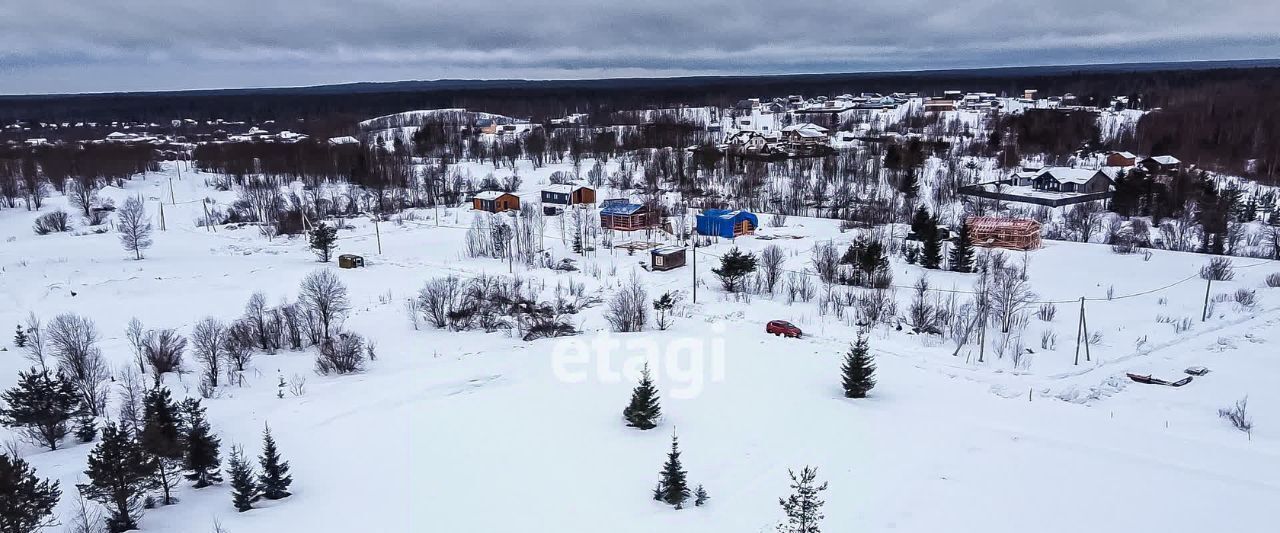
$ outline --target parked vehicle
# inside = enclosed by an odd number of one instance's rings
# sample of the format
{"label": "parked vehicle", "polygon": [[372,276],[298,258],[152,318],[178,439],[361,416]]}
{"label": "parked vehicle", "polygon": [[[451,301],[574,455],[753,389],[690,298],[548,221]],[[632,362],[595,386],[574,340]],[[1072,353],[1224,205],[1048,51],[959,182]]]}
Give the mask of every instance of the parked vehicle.
{"label": "parked vehicle", "polygon": [[796,326],[786,321],[780,320],[775,320],[767,323],[765,331],[768,333],[789,337],[800,338],[802,335],[802,330]]}

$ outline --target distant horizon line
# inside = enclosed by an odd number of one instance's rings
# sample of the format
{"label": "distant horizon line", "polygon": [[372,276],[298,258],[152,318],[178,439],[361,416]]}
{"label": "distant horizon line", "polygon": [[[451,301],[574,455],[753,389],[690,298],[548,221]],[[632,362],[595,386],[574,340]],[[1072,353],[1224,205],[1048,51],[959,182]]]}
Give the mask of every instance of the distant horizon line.
{"label": "distant horizon line", "polygon": [[379,87],[395,90],[394,86],[419,86],[400,90],[431,90],[437,86],[456,85],[455,89],[480,88],[485,85],[558,84],[584,85],[633,81],[638,82],[677,82],[681,81],[786,78],[965,73],[1006,72],[1024,70],[1071,70],[1114,71],[1205,70],[1217,68],[1257,68],[1280,67],[1280,58],[1250,58],[1246,59],[1224,59],[1097,63],[1006,65],[976,67],[846,71],[832,72],[806,72],[747,74],[696,74],[676,76],[631,76],[579,78],[461,78],[409,79],[385,81],[354,81],[292,86],[255,86],[158,90],[48,93],[0,94],[0,99],[9,100],[91,97],[108,96],[193,95],[308,92],[320,90],[339,91],[345,88],[365,88],[364,92],[374,92]]}

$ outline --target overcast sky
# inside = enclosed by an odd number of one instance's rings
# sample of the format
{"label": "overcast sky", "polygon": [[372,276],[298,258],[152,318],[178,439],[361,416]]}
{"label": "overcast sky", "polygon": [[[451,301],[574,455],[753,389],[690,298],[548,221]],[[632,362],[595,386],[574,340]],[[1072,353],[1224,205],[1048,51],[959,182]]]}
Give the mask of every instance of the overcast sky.
{"label": "overcast sky", "polygon": [[1280,58],[1280,0],[1024,0],[1017,2],[982,0],[805,0],[799,3],[775,0],[139,0],[0,0],[0,94],[55,93],[313,85],[330,83],[458,78],[519,78],[540,79],[901,70],[1032,65],[1267,58]]}

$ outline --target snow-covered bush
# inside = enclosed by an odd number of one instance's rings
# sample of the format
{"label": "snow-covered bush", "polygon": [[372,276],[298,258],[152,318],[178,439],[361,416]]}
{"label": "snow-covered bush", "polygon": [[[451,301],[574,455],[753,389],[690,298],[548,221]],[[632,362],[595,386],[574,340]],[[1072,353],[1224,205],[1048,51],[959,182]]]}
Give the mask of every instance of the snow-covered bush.
{"label": "snow-covered bush", "polygon": [[338,332],[335,336],[322,343],[316,359],[316,371],[322,375],[355,373],[363,370],[365,362],[365,341],[359,334],[347,332]]}
{"label": "snow-covered bush", "polygon": [[615,332],[634,332],[643,330],[647,317],[649,303],[645,289],[637,276],[633,275],[610,301],[605,317]]}
{"label": "snow-covered bush", "polygon": [[42,215],[38,217],[33,227],[34,232],[39,235],[45,235],[56,232],[64,232],[69,231],[70,227],[69,216],[65,211],[59,210]]}
{"label": "snow-covered bush", "polygon": [[1248,397],[1246,396],[1231,406],[1219,409],[1218,413],[1220,417],[1225,418],[1237,429],[1250,435],[1253,427],[1253,422],[1248,412]]}
{"label": "snow-covered bush", "polygon": [[1275,288],[1280,287],[1280,272],[1270,274],[1266,277],[1265,282],[1268,287]]}

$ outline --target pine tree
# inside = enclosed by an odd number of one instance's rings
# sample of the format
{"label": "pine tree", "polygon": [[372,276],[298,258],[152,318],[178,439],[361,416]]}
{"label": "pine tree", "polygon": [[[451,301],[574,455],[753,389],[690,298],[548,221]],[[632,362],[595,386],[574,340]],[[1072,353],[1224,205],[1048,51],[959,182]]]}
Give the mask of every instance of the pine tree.
{"label": "pine tree", "polygon": [[875,366],[869,351],[868,343],[865,334],[859,332],[856,342],[847,354],[842,369],[844,395],[848,398],[864,398],[869,391],[875,386],[874,374]]}
{"label": "pine tree", "polygon": [[92,442],[97,437],[97,429],[96,420],[91,414],[86,411],[82,411],[76,418],[75,434],[78,441],[82,443]]}
{"label": "pine tree", "polygon": [[14,344],[16,348],[25,348],[28,338],[26,333],[23,329],[21,324],[17,324],[16,331],[14,338]]}
{"label": "pine tree", "polygon": [[34,533],[56,524],[52,513],[60,498],[61,492],[57,481],[43,480],[36,477],[35,472],[23,459],[0,453],[0,504],[0,533]]}
{"label": "pine tree", "polygon": [[647,362],[642,370],[640,382],[634,389],[629,405],[625,408],[623,414],[628,426],[646,430],[654,428],[661,414],[658,392],[652,381]]}
{"label": "pine tree", "polygon": [[974,264],[974,250],[971,233],[971,229],[966,219],[961,225],[949,258],[949,263],[950,270],[958,272],[972,272]]}
{"label": "pine tree", "polygon": [[[926,235],[922,236],[924,240],[920,261],[921,266],[928,269],[937,269],[941,267],[943,256],[942,248],[943,244],[942,233],[935,227],[931,227],[931,231],[928,231]],[[935,223],[937,219],[933,219]]]}
{"label": "pine tree", "polygon": [[0,422],[7,426],[16,427],[31,441],[55,450],[61,441],[68,433],[68,423],[77,409],[80,397],[72,383],[59,376],[50,377],[48,371],[39,371],[34,368],[28,372],[19,372],[19,380],[16,386],[0,395],[7,407],[0,410]]}
{"label": "pine tree", "polygon": [[88,468],[85,472],[91,482],[79,486],[81,493],[87,497],[104,505],[110,514],[107,520],[108,530],[115,533],[137,529],[137,520],[141,510],[141,501],[146,492],[154,487],[155,462],[129,434],[112,423],[108,423],[102,430],[102,438],[88,457]]}
{"label": "pine tree", "polygon": [[195,488],[200,488],[223,481],[219,471],[220,461],[220,440],[212,433],[211,428],[205,416],[205,411],[198,399],[186,399],[183,404],[187,429],[185,437],[186,449],[182,466],[189,472],[185,477],[194,482]]}
{"label": "pine tree", "polygon": [[293,483],[289,471],[289,463],[281,459],[269,427],[265,427],[263,437],[263,452],[260,458],[262,473],[259,480],[262,496],[271,500],[276,500],[291,496],[287,489]]}
{"label": "pine tree", "polygon": [[652,493],[654,501],[662,501],[665,493],[665,488],[660,480],[655,486]]}
{"label": "pine tree", "polygon": [[252,466],[245,459],[239,446],[233,446],[230,453],[229,462],[227,473],[230,478],[230,484],[232,489],[233,505],[238,512],[244,512],[252,509],[252,502],[257,500],[259,494]]}
{"label": "pine tree", "polygon": [[933,224],[933,220],[927,208],[922,204],[914,212],[911,223],[911,231],[915,234],[917,238],[922,240],[935,229]]}
{"label": "pine tree", "polygon": [[787,522],[778,525],[778,533],[820,533],[819,522],[825,516],[819,511],[825,502],[819,498],[821,492],[827,490],[827,482],[815,486],[816,468],[805,466],[798,477],[794,471],[788,471],[792,481],[791,487],[794,492],[786,498],[780,498],[779,502],[787,517]]}
{"label": "pine tree", "polygon": [[337,244],[337,228],[329,226],[324,222],[320,222],[309,234],[309,245],[321,263],[330,261],[331,255]]}
{"label": "pine tree", "polygon": [[572,246],[573,252],[579,255],[583,255],[584,249],[582,240],[582,236],[580,232],[575,231],[573,237]]}
{"label": "pine tree", "polygon": [[171,398],[169,391],[162,387],[157,387],[148,392],[144,400],[143,427],[137,439],[143,450],[155,459],[152,463],[156,484],[162,491],[164,506],[173,503],[171,491],[178,484],[184,453],[178,408]]}
{"label": "pine tree", "polygon": [[673,433],[671,450],[661,472],[660,485],[662,489],[662,501],[681,509],[690,496],[690,492],[687,482],[686,473],[681,464],[677,438]]}
{"label": "pine tree", "polygon": [[713,273],[719,277],[725,290],[732,293],[741,290],[746,276],[756,270],[757,259],[753,254],[740,252],[739,248],[735,247],[721,257],[721,267],[712,269]]}
{"label": "pine tree", "polygon": [[707,492],[701,484],[698,484],[694,492],[695,506],[699,507],[705,505],[710,498]]}

